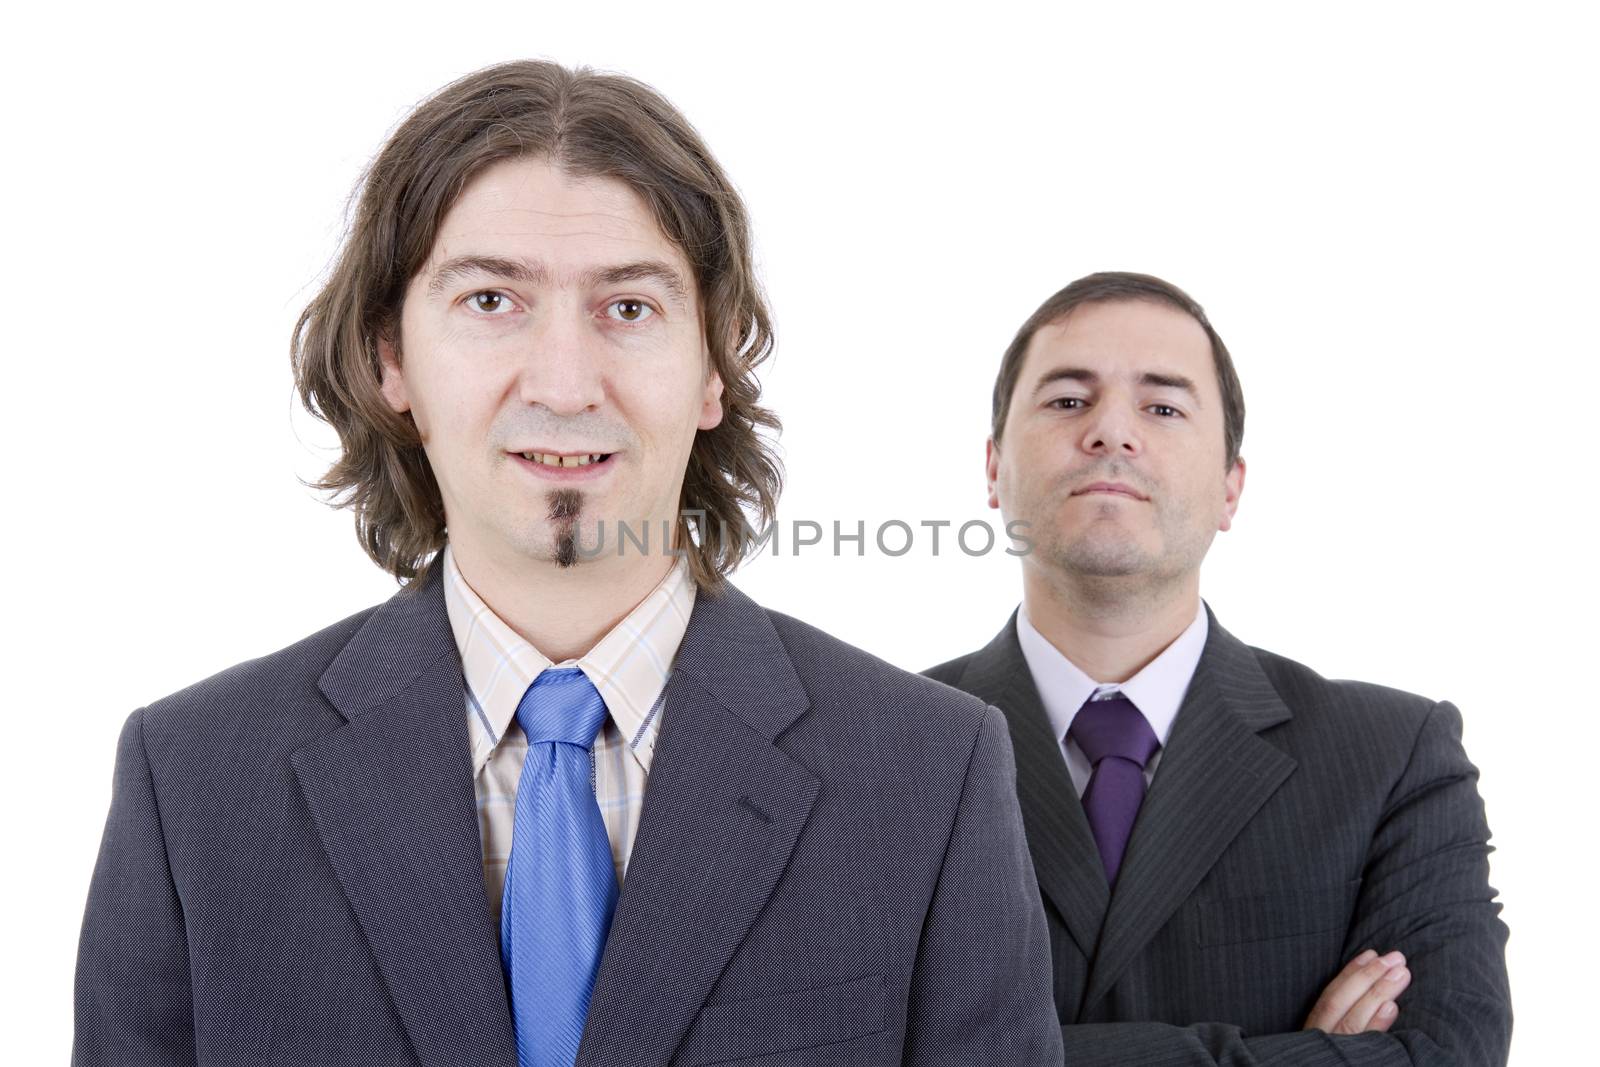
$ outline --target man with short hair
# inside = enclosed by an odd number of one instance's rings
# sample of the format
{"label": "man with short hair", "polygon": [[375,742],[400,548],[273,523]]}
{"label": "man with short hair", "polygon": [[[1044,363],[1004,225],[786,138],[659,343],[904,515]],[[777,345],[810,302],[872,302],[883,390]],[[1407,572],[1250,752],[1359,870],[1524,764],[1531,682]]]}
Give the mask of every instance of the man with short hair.
{"label": "man with short hair", "polygon": [[1047,300],[1020,330],[1001,362],[987,452],[989,503],[1026,528],[1022,605],[987,647],[926,672],[1003,709],[1012,734],[1024,820],[1050,928],[1066,1062],[1073,1065],[1504,1064],[1512,1026],[1499,905],[1487,880],[1488,832],[1455,707],[1365,683],[1328,681],[1302,665],[1244,644],[1224,631],[1199,598],[1199,567],[1215,533],[1229,528],[1244,485],[1243,397],[1230,355],[1198,304],[1171,284],[1142,274],[1104,273],[1081,278]]}
{"label": "man with short hair", "polygon": [[739,560],[745,506],[770,522],[780,479],[753,370],[772,345],[766,309],[753,275],[745,208],[696,133],[662,97],[633,80],[530,62],[487,68],[445,88],[404,121],[371,166],[343,255],[295,330],[294,367],[301,398],[338,431],[343,453],[322,482],[354,510],[363,547],[406,586],[388,602],[133,713],[120,741],[112,806],[89,898],[77,967],[75,1065],[270,1064],[581,1065],[1051,1063],[1062,1055],[1050,1002],[1048,944],[1017,808],[1008,738],[1000,713],[754,604],[722,580]]}

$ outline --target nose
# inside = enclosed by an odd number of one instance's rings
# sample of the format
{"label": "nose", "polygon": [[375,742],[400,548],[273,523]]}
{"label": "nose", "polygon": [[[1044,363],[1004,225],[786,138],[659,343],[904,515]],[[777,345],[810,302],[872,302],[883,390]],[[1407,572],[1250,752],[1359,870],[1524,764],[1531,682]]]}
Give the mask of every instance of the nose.
{"label": "nose", "polygon": [[526,338],[524,350],[520,353],[519,396],[524,404],[542,406],[559,415],[571,415],[598,408],[604,400],[604,352],[576,309],[550,308]]}
{"label": "nose", "polygon": [[1128,403],[1108,396],[1092,407],[1086,418],[1080,423],[1081,431],[1080,447],[1088,454],[1100,456],[1136,456],[1143,450],[1136,414]]}

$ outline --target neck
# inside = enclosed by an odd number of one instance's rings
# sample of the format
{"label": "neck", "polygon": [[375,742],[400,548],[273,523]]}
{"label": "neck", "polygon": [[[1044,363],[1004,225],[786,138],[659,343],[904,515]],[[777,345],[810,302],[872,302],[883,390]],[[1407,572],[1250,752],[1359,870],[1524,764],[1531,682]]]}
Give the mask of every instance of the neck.
{"label": "neck", "polygon": [[620,558],[603,556],[564,568],[545,560],[530,559],[512,551],[480,551],[476,546],[452,541],[451,550],[458,568],[475,593],[503,621],[555,664],[584,656],[660,583],[676,562],[675,557],[657,553]]}
{"label": "neck", "polygon": [[1024,603],[1030,623],[1063,655],[1097,683],[1125,682],[1149,664],[1193,622],[1199,607],[1198,573],[1193,573],[1172,584],[1159,587],[1135,586],[1128,578],[1061,577],[1024,566]]}

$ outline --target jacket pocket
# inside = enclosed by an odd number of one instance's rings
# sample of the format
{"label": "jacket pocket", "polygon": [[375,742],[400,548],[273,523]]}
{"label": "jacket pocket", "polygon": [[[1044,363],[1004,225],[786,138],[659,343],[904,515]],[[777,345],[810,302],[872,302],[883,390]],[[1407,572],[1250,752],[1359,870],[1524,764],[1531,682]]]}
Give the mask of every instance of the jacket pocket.
{"label": "jacket pocket", "polygon": [[879,1032],[885,1028],[884,977],[873,975],[825,987],[775,993],[755,998],[710,1003],[703,1007],[672,1062],[683,1067],[718,1063],[771,1053],[828,1045]]}
{"label": "jacket pocket", "polygon": [[1360,884],[1359,879],[1336,886],[1288,890],[1247,896],[1199,899],[1197,910],[1200,944],[1218,945],[1270,940],[1347,930]]}

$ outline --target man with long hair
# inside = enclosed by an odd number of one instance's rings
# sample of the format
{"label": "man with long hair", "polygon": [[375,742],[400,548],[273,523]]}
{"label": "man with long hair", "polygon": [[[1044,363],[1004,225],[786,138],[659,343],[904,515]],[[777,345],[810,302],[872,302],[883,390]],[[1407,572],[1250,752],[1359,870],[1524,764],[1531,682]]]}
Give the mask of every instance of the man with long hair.
{"label": "man with long hair", "polygon": [[444,88],[403,121],[371,165],[342,255],[295,329],[292,361],[301,400],[338,432],[342,453],[320,484],[352,511],[367,554],[406,584],[389,602],[134,712],[121,735],[110,817],[91,888],[77,967],[75,1064],[617,1064],[1057,1064],[1062,1056],[1049,993],[1048,942],[1021,828],[1004,719],[982,702],[897,670],[790,618],[762,609],[724,582],[747,545],[741,531],[771,521],[780,481],[754,371],[773,344],[740,199],[693,128],[657,93],[633,80],[525,61],[488,68]]}

